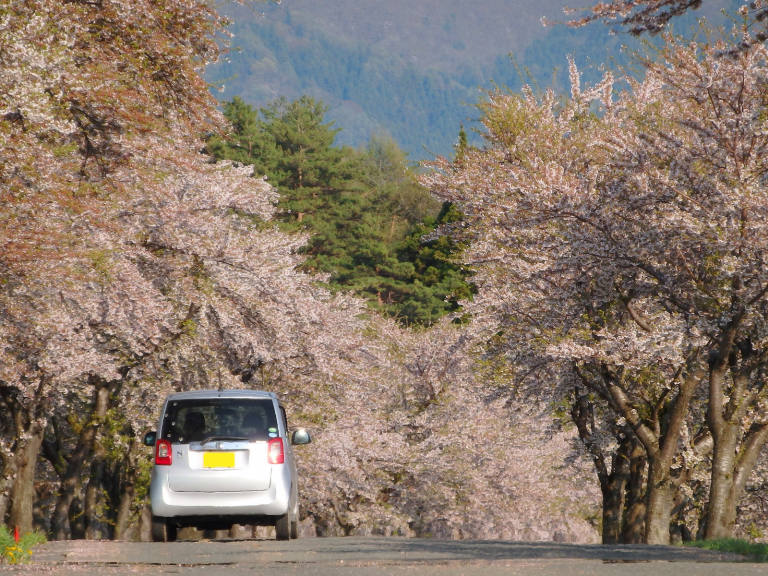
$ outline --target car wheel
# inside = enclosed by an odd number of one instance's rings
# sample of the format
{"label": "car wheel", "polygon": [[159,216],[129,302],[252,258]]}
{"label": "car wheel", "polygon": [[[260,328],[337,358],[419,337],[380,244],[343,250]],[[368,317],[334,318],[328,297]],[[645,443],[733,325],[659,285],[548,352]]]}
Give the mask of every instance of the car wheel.
{"label": "car wheel", "polygon": [[295,520],[290,523],[290,538],[292,539],[296,539],[299,537],[298,532],[298,522],[299,521]]}
{"label": "car wheel", "polygon": [[174,542],[177,538],[177,527],[173,524],[168,523],[165,518],[152,517],[151,530],[152,540],[155,542]]}
{"label": "car wheel", "polygon": [[289,540],[290,538],[291,525],[289,512],[277,518],[275,524],[276,540]]}

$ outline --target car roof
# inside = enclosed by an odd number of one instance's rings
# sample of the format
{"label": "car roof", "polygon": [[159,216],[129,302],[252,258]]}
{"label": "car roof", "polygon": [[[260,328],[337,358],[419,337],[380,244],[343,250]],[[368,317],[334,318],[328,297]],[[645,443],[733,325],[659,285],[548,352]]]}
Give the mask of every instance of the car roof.
{"label": "car roof", "polygon": [[174,400],[189,399],[231,398],[262,398],[277,399],[277,395],[272,392],[260,390],[253,390],[237,389],[235,390],[197,390],[174,393],[170,394],[167,398],[168,401]]}

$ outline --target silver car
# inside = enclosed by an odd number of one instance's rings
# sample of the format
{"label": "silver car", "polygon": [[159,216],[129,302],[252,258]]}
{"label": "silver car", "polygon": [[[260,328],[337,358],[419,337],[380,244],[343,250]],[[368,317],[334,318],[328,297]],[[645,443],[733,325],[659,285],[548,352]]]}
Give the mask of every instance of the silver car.
{"label": "silver car", "polygon": [[195,391],[172,394],[165,400],[157,431],[145,434],[144,443],[154,447],[154,464],[151,477],[152,536],[154,541],[174,541],[179,527],[192,526],[202,529],[226,529],[235,524],[254,525],[275,525],[277,539],[285,540],[298,537],[298,482],[292,445],[310,443],[310,434],[304,429],[295,430],[289,440],[286,413],[274,393],[248,390],[227,390],[223,391]]}

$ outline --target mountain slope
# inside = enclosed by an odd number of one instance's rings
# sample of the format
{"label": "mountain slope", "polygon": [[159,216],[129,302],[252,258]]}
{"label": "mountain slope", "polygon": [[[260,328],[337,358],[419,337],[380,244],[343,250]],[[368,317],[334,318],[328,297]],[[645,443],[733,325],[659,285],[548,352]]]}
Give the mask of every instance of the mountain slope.
{"label": "mountain slope", "polygon": [[[325,102],[330,108],[328,116],[342,131],[337,139],[341,144],[362,145],[375,133],[389,133],[416,160],[450,153],[461,124],[470,127],[476,114],[474,106],[486,88],[497,85],[519,88],[522,77],[540,86],[549,86],[554,78],[559,87],[565,87],[566,54],[571,53],[579,64],[595,74],[600,63],[622,58],[620,44],[637,42],[623,34],[613,35],[608,27],[598,23],[576,30],[564,27],[563,0],[490,0],[469,5],[461,0],[423,0],[419,2],[360,0],[285,0],[280,4],[259,5],[263,12],[225,2],[222,10],[232,18],[233,50],[228,60],[209,69],[208,80],[219,87],[218,97],[225,101],[237,96],[259,107],[282,95],[294,100],[305,93]],[[689,21],[702,14],[717,16],[717,6],[705,3],[706,12],[692,14]],[[542,16],[561,24],[548,27],[541,25]]]}

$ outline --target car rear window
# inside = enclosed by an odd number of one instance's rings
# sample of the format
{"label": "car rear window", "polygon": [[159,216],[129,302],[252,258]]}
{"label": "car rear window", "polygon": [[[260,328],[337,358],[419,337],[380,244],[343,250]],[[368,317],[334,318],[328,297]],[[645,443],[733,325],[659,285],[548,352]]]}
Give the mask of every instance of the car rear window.
{"label": "car rear window", "polygon": [[211,399],[191,399],[171,401],[167,406],[162,426],[161,438],[177,443],[187,443],[219,438],[241,438],[251,440],[264,440],[278,436],[278,425],[274,405],[271,399],[249,399],[213,398]]}

